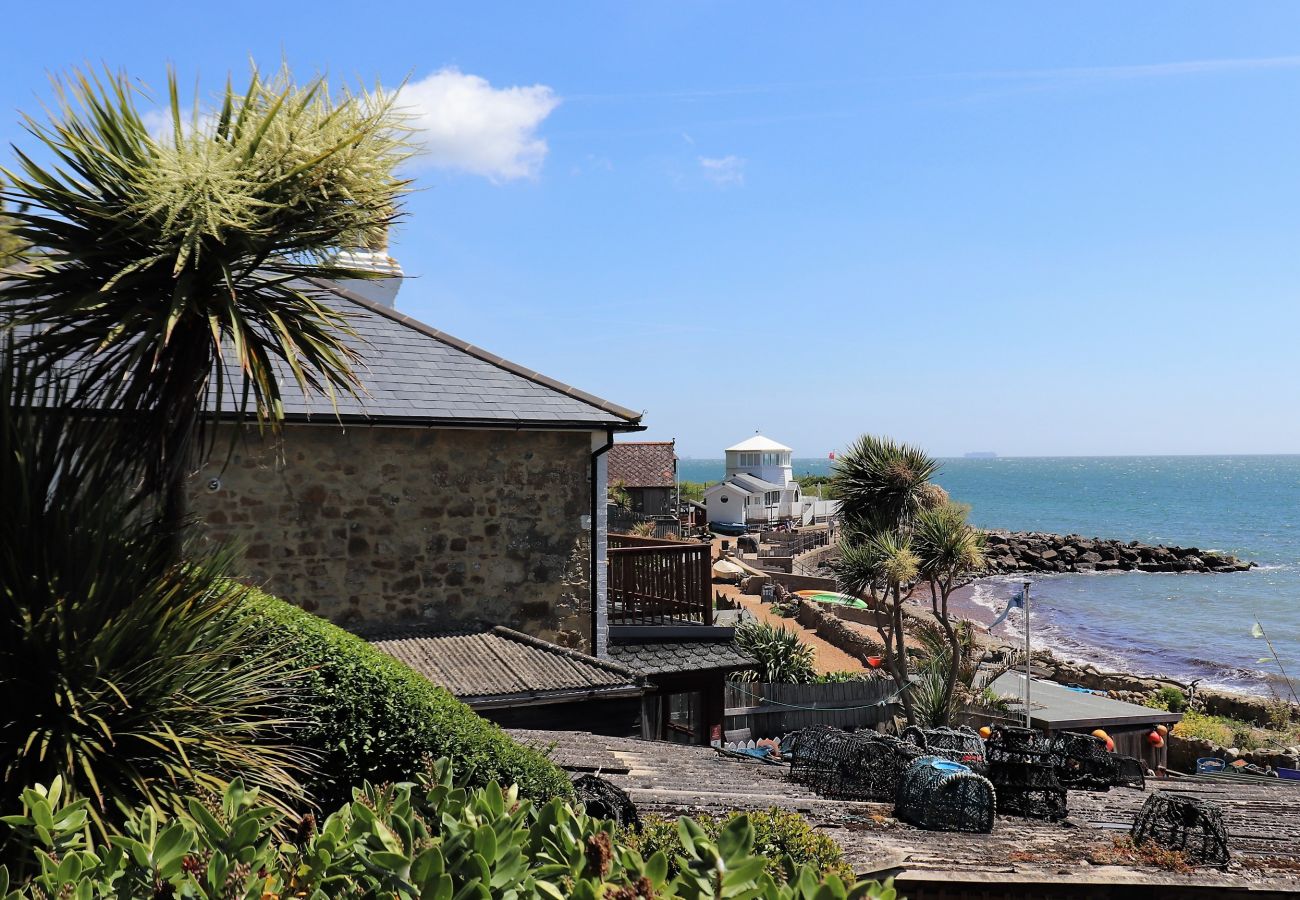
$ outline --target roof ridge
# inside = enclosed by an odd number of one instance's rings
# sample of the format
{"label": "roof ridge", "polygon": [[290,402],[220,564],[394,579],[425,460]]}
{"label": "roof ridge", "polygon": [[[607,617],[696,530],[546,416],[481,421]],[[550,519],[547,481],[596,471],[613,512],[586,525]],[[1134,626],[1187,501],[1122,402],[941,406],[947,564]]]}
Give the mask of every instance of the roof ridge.
{"label": "roof ridge", "polygon": [[315,285],[353,303],[496,367],[513,374],[635,424],[640,424],[641,414],[549,377],[499,356],[388,307],[370,300],[336,283],[322,279],[305,279]]}
{"label": "roof ridge", "polygon": [[567,658],[608,670],[616,674],[639,679],[640,675],[632,670],[616,663],[547,641],[502,625],[494,625],[491,630],[496,633],[521,643],[552,651],[557,651]]}

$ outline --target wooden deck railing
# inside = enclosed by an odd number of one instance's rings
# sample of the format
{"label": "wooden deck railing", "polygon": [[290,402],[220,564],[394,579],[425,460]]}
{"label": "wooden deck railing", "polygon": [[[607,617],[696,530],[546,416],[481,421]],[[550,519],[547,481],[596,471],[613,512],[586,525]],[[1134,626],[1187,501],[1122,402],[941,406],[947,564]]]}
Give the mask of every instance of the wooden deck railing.
{"label": "wooden deck railing", "polygon": [[664,625],[681,624],[712,625],[712,600],[711,545],[691,542],[671,542],[610,534],[608,551],[609,571],[609,622],[613,625]]}

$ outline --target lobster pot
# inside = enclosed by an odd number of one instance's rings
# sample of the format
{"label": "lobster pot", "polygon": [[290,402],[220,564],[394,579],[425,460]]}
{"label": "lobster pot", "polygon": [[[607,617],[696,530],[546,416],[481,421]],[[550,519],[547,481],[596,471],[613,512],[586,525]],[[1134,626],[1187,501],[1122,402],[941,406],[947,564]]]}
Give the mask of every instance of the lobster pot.
{"label": "lobster pot", "polygon": [[987,833],[992,830],[995,812],[995,795],[992,783],[966,766],[938,756],[925,756],[913,760],[900,778],[896,799],[895,815],[898,819],[928,830]]}
{"label": "lobster pot", "polygon": [[1052,737],[1050,746],[1058,779],[1064,788],[1104,792],[1113,787],[1129,787],[1141,790],[1145,788],[1144,770],[1141,761],[1107,751],[1105,742],[1091,735],[1071,732],[1061,732]]}
{"label": "lobster pot", "polygon": [[978,774],[983,774],[986,770],[986,758],[984,741],[974,730],[966,726],[956,729],[945,727],[922,729],[916,726],[910,726],[902,732],[901,737],[932,755],[965,765]]}
{"label": "lobster pot", "polygon": [[802,730],[794,744],[791,774],[792,780],[806,785],[822,796],[836,799],[857,800],[889,800],[894,798],[901,774],[911,760],[923,754],[915,745],[872,732],[851,734],[835,729],[818,726]]}
{"label": "lobster pot", "polygon": [[1151,795],[1137,815],[1131,832],[1135,845],[1150,841],[1166,849],[1181,851],[1191,865],[1217,867],[1225,867],[1231,858],[1221,809],[1211,801],[1159,791]]}
{"label": "lobster pot", "polygon": [[996,792],[999,811],[1004,814],[1055,821],[1064,819],[1068,813],[1065,788],[1060,783],[1050,742],[1037,730],[997,725],[986,745],[989,778]]}

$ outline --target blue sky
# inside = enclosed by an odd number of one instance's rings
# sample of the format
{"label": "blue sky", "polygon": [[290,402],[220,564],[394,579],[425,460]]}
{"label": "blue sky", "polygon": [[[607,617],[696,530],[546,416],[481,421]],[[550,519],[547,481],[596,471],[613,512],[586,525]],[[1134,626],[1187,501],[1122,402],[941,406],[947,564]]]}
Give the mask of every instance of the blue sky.
{"label": "blue sky", "polygon": [[1290,3],[498,4],[223,2],[219,13],[180,3],[87,4],[10,6],[7,42],[0,89],[0,141],[23,141],[16,110],[34,110],[48,93],[47,73],[100,60],[160,86],[168,63],[212,90],[253,60],[395,87],[406,77],[430,149],[414,169],[419,187],[392,250],[412,279],[398,297],[399,308],[452,334],[647,414],[648,438],[677,438],[682,456],[711,456],[758,428],[808,456],[821,456],[863,432],[887,433],[945,455],[990,448],[1006,455],[1300,452],[1300,176],[1300,5]]}

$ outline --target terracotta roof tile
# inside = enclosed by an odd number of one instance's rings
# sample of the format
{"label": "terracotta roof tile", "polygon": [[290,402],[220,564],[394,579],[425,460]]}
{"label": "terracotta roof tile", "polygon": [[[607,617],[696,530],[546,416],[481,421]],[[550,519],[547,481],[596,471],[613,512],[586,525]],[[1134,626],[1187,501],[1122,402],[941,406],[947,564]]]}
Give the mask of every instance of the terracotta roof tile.
{"label": "terracotta roof tile", "polygon": [[674,487],[676,479],[675,441],[662,442],[617,442],[608,452],[608,476],[610,482],[620,481],[630,488],[645,488]]}

